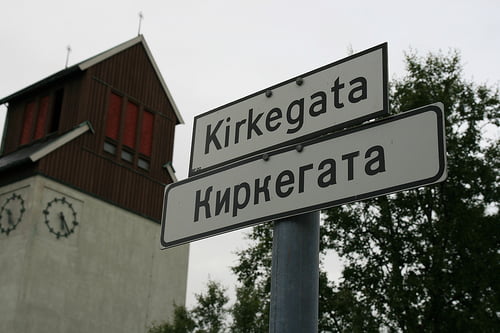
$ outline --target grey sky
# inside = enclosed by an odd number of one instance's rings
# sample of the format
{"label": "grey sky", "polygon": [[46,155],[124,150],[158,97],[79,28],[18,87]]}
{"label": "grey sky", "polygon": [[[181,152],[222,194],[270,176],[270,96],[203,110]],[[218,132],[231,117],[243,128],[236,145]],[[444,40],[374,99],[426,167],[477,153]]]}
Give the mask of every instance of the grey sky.
{"label": "grey sky", "polygon": [[[2,18],[0,22],[0,97],[4,97],[65,67],[67,45],[72,46],[68,64],[74,64],[132,38],[137,35],[140,10],[144,16],[141,29],[186,124],[177,127],[174,157],[174,166],[180,179],[187,177],[192,121],[194,116],[295,76],[345,57],[351,49],[359,51],[388,41],[390,77],[403,75],[403,52],[412,49],[422,53],[460,49],[465,66],[464,76],[480,83],[498,84],[500,77],[500,2],[494,0],[394,1],[259,0],[245,1],[224,0],[198,1],[189,0],[177,1],[102,1],[20,0],[3,3],[0,7]],[[234,283],[227,267],[235,263],[234,251],[245,246],[240,231],[192,243],[189,277],[188,304],[193,302],[192,292],[201,292],[208,275],[229,287]],[[332,254],[325,263],[334,277],[338,274],[337,262]],[[4,106],[0,110],[0,124],[3,128]]]}

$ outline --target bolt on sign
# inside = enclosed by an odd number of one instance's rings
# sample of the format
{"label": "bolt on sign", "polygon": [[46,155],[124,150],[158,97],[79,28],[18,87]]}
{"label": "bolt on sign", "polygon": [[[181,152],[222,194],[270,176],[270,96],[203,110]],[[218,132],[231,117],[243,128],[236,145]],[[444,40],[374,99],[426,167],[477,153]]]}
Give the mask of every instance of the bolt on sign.
{"label": "bolt on sign", "polygon": [[438,103],[343,131],[329,134],[304,142],[299,146],[282,147],[265,154],[266,158],[259,155],[170,184],[165,191],[161,235],[162,247],[169,247],[252,225],[322,209],[443,181],[446,177],[446,155],[443,105]]}
{"label": "bolt on sign", "polygon": [[194,121],[189,176],[216,168],[263,151],[306,140],[327,132],[344,128],[388,113],[388,91],[387,42],[359,53],[291,79],[195,117]]}

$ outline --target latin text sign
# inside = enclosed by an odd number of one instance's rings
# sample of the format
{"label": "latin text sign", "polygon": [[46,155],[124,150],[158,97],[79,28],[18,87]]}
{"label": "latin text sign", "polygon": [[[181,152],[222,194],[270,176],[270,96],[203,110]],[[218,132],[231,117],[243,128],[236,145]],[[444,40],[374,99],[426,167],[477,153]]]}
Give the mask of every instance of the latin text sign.
{"label": "latin text sign", "polygon": [[298,142],[316,135],[358,123],[387,113],[387,44],[381,45],[320,68],[198,116],[194,120],[190,167],[190,175],[209,170],[251,155],[291,143]]}

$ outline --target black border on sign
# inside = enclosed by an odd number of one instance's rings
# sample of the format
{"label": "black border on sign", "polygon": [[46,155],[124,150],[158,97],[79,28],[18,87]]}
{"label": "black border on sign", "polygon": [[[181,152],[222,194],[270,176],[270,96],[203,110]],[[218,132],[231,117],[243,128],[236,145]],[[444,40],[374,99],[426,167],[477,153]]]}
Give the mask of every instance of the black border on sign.
{"label": "black border on sign", "polygon": [[[313,139],[303,144],[304,147],[320,142],[340,137],[371,128],[380,125],[396,121],[423,113],[428,112],[432,112],[436,113],[438,137],[438,147],[439,167],[438,172],[434,176],[416,181],[344,198],[311,206],[280,213],[243,222],[222,228],[217,229],[169,242],[164,242],[164,237],[166,225],[166,204],[170,190],[175,187],[186,183],[210,176],[217,173],[245,164],[262,159],[261,155],[252,157],[243,161],[239,161],[233,164],[173,183],[167,186],[165,190],[160,241],[163,248],[171,247],[201,239],[265,222],[332,207],[352,202],[409,189],[431,184],[445,179],[446,171],[446,150],[444,124],[444,116],[441,103],[426,106],[413,110],[400,113],[399,114],[366,124],[354,128]],[[271,158],[274,155],[297,149],[295,145],[291,145],[268,153]]]}
{"label": "black border on sign", "polygon": [[[188,173],[189,177],[215,169],[227,164],[240,160],[245,159],[256,154],[259,154],[265,151],[293,144],[310,139],[335,130],[339,130],[347,127],[356,125],[368,120],[381,116],[387,115],[389,110],[388,101],[388,44],[386,42],[350,56],[308,72],[254,93],[201,114],[194,117],[191,145],[189,169]],[[383,92],[383,109],[358,118],[352,119],[346,122],[336,124],[330,127],[299,137],[294,138],[281,143],[258,150],[202,169],[193,170],[193,162],[194,144],[197,120],[198,119],[246,100],[265,93],[268,90],[273,90],[277,88],[294,82],[298,78],[304,78],[327,69],[378,50],[382,48],[382,60]]]}

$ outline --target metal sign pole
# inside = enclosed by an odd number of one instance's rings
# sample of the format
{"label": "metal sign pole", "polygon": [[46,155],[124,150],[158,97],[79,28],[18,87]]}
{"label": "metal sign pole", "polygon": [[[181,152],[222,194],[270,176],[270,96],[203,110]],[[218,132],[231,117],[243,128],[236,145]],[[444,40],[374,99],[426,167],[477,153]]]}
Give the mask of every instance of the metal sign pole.
{"label": "metal sign pole", "polygon": [[314,212],[283,219],[275,222],[273,237],[270,317],[269,332],[276,333],[292,333],[317,332],[318,326],[319,273],[319,211]]}

